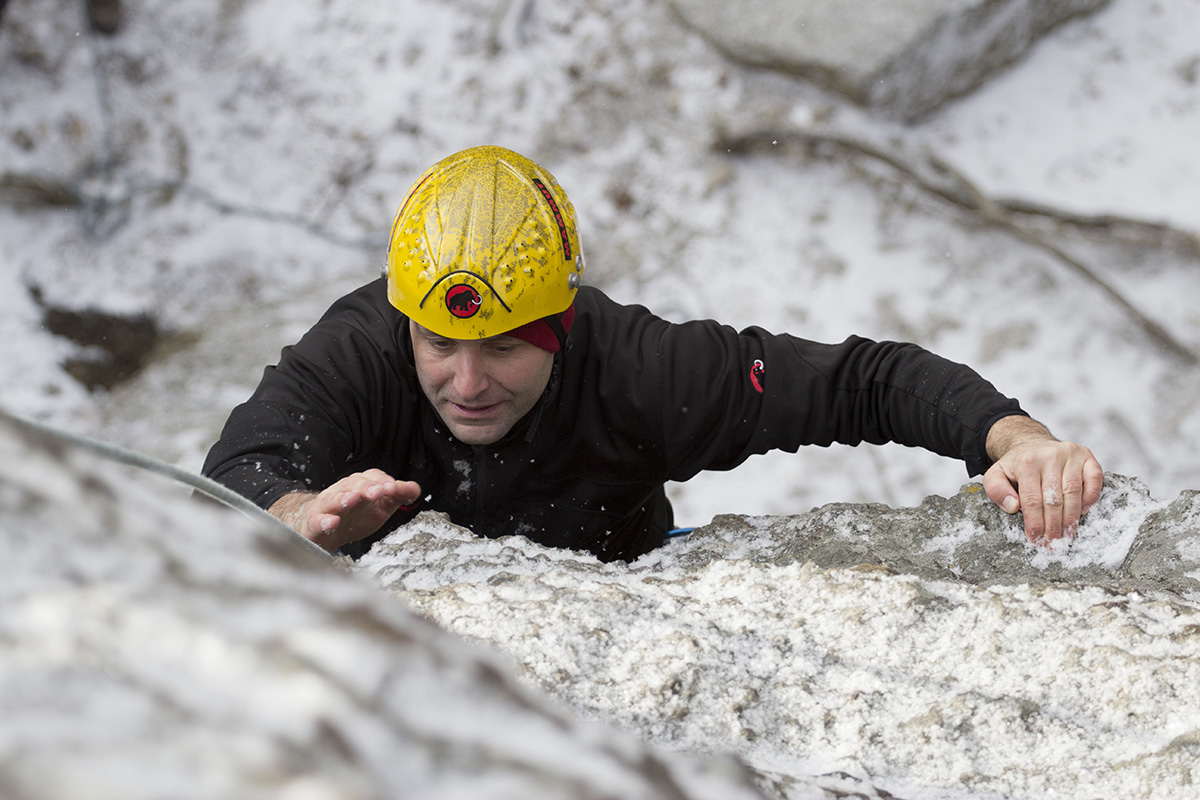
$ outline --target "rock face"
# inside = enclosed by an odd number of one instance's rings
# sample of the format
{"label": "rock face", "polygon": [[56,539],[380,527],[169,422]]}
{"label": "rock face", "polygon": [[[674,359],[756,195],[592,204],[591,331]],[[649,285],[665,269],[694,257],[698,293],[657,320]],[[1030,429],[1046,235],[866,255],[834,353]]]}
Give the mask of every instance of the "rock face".
{"label": "rock face", "polygon": [[7,798],[433,798],[760,798],[734,760],[705,762],[653,752],[627,736],[579,722],[541,694],[515,682],[507,665],[408,612],[403,606],[280,532],[194,502],[167,486],[129,486],[129,477],[113,465],[0,418],[0,540],[5,544],[0,593],[0,794]]}
{"label": "rock face", "polygon": [[[435,516],[420,518],[377,545],[359,566],[432,621],[509,653],[528,680],[561,698],[585,716],[613,722],[653,742],[688,751],[735,753],[756,770],[764,788],[776,797],[810,797],[813,790],[911,798],[1059,797],[1192,798],[1200,754],[1200,540],[1200,494],[1187,492],[1170,504],[1155,502],[1137,480],[1113,476],[1074,544],[1045,551],[1025,544],[1019,518],[1006,517],[972,483],[952,498],[932,497],[916,508],[893,509],[880,505],[833,505],[792,517],[725,517],[631,564],[602,564],[589,556],[545,549],[521,539],[483,541]],[[858,786],[832,786],[835,775]]]}
{"label": "rock face", "polygon": [[[978,484],[969,484],[953,497],[930,496],[918,507],[897,509],[875,504],[831,504],[809,514],[769,519],[770,540],[755,553],[755,558],[780,565],[811,562],[824,568],[875,566],[927,580],[951,581],[980,586],[1066,583],[1102,587],[1122,592],[1166,593],[1200,602],[1200,492],[1184,492],[1167,507],[1154,502],[1141,482],[1119,475],[1108,475],[1102,512],[1085,521],[1079,539],[1046,552],[1024,548],[1021,517],[1008,517],[989,501]],[[737,552],[739,540],[751,539],[764,523],[758,519],[720,516],[711,527],[722,532],[716,537],[705,531],[686,561],[726,557]]]}
{"label": "rock face", "polygon": [[519,537],[485,541],[435,515],[424,515],[382,541],[352,571],[282,532],[131,478],[115,466],[0,416],[0,532],[7,547],[0,586],[0,789],[12,798],[390,797],[751,798],[903,797],[909,800],[1013,796],[1190,798],[1200,774],[1200,493],[1186,492],[1169,504],[1154,501],[1138,481],[1113,475],[1075,543],[1048,552],[1024,545],[1019,522],[996,511],[975,485],[909,509],[837,504],[792,517],[725,517],[631,564],[602,564],[589,555],[543,548]]}
{"label": "rock face", "polygon": [[726,3],[709,0],[670,0],[681,18],[722,50],[745,62],[801,74],[865,104],[910,121],[926,114],[953,98],[968,91],[1027,51],[1044,34],[1067,19],[1102,9],[1109,0],[821,0]]}
{"label": "rock face", "polygon": [[589,555],[543,548],[523,539],[483,540],[435,515],[424,515],[378,544],[354,569],[314,553],[288,533],[206,506],[0,415],[0,533],[7,548],[0,588],[0,786],[12,798],[300,797],[753,798],[1056,796],[1190,798],[1200,749],[1200,493],[1186,492],[1169,504],[1154,501],[1138,481],[1113,475],[1074,545],[1047,552],[1024,545],[1019,520],[1001,515],[974,485],[905,510],[878,505],[834,505],[790,517],[725,517],[631,564],[602,564]]}

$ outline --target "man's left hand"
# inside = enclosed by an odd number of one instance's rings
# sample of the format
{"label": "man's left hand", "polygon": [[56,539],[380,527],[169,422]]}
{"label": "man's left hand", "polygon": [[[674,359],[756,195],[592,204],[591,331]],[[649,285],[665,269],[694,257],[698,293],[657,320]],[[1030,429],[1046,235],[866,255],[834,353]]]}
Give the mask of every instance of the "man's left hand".
{"label": "man's left hand", "polygon": [[995,463],[984,475],[983,486],[990,499],[1008,513],[1023,512],[1026,536],[1031,543],[1048,545],[1059,538],[1075,536],[1081,518],[1099,499],[1103,484],[1103,470],[1088,447],[1058,440],[1040,423],[1024,416],[1007,416],[996,422],[987,435],[987,452]]}

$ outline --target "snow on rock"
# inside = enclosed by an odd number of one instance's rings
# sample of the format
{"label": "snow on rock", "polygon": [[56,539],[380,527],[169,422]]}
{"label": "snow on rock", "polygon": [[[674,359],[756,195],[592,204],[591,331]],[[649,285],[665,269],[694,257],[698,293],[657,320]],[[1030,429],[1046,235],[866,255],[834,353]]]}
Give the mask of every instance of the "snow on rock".
{"label": "snow on rock", "polygon": [[805,75],[858,101],[910,120],[927,114],[956,97],[972,89],[1025,53],[1040,37],[1069,18],[1101,10],[1109,0],[969,0],[806,0],[781,0],[745,4],[692,0],[671,0],[681,17],[717,46],[741,60]]}
{"label": "snow on rock", "polygon": [[312,800],[360,798],[761,798],[737,762],[656,754],[627,735],[576,720],[553,702],[517,682],[503,662],[422,620],[362,580],[343,572],[287,534],[181,497],[135,485],[115,466],[0,418],[0,536],[6,551],[0,574],[0,793],[8,799],[281,798]]}
{"label": "snow on rock", "polygon": [[[193,467],[281,347],[296,340],[338,296],[378,274],[390,218],[413,178],[457,147],[501,142],[544,162],[566,186],[580,212],[593,278],[619,301],[647,303],[669,319],[708,317],[836,342],[848,334],[913,341],[972,365],[1063,437],[1088,444],[1108,470],[1141,477],[1160,497],[1198,486],[1200,372],[1149,337],[1127,308],[1054,253],[1065,249],[1190,349],[1200,345],[1195,247],[1200,200],[1196,146],[1199,2],[1117,2],[1048,36],[1010,69],[916,125],[900,125],[807,81],[734,62],[654,0],[449,0],[208,3],[192,0],[129,2],[117,36],[90,35],[78,0],[9,0],[0,34],[0,368],[0,405]],[[679,519],[695,525],[723,513],[788,514],[833,500],[891,505],[834,507],[799,517],[725,517],[633,566],[613,567],[518,541],[484,542],[428,518],[403,531],[369,568],[450,628],[491,638],[578,710],[672,747],[743,753],[777,796],[1028,797],[1181,797],[1196,744],[1190,624],[1199,552],[1194,494],[1157,504],[1134,482],[1115,482],[1074,546],[1064,552],[1032,551],[976,492],[939,500],[961,480],[961,465],[907,448],[840,448],[769,456],[670,488]],[[437,679],[401,639],[412,619],[320,569],[291,565],[245,525],[159,504],[99,476],[120,504],[91,503],[67,465],[30,456],[0,462],[0,498],[10,555],[0,579],[0,795],[55,796],[52,780],[153,791],[180,764],[224,789],[251,775],[237,796],[354,795],[356,779],[388,795],[387,751],[404,712],[382,675],[416,675],[413,712],[453,721],[479,696],[455,666]],[[129,380],[88,391],[68,369],[91,352],[47,326],[46,308],[151,316],[165,335]],[[1056,207],[1038,230],[1054,247],[1035,247],[833,141],[850,136],[919,166],[927,153],[990,196]],[[353,664],[358,684],[322,684],[279,627],[355,642],[335,650]],[[369,610],[336,628],[328,605],[347,595]],[[761,148],[733,153],[726,144],[745,132],[763,133]],[[526,730],[498,710],[486,730]],[[373,692],[370,718],[350,686]],[[21,500],[55,494],[45,509]]]}
{"label": "snow on rock", "polygon": [[735,752],[752,767],[773,797],[806,797],[812,775],[841,775],[885,796],[916,798],[1060,797],[1189,798],[1200,770],[1200,493],[1183,493],[1170,505],[1153,500],[1138,481],[1113,475],[1074,543],[1047,551],[1025,544],[1019,518],[1005,517],[973,483],[951,498],[932,497],[913,508],[842,504],[790,517],[725,517],[631,564],[603,564],[588,555],[544,549],[523,539],[482,540],[434,515],[423,516],[378,543],[359,568],[440,625],[508,652],[528,681],[558,696],[587,718],[614,723],[660,746],[700,753]]}

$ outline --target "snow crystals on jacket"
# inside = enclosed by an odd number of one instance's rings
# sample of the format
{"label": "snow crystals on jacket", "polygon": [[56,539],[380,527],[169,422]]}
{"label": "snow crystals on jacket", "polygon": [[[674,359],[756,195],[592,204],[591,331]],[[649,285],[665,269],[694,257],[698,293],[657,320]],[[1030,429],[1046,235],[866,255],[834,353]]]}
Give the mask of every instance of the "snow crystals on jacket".
{"label": "snow crystals on jacket", "polygon": [[732,469],[756,453],[815,445],[899,442],[965,461],[969,474],[979,474],[989,465],[983,443],[992,421],[1021,409],[969,368],[940,358],[914,345],[850,338],[838,345],[823,344],[753,328],[739,332],[710,320],[670,324],[640,306],[618,304],[590,286],[579,289],[567,348],[557,355],[551,381],[537,405],[500,441],[482,447],[456,441],[421,392],[414,367],[408,320],[386,301],[384,280],[376,280],[340,299],[298,343],[285,349],[247,402],[235,408],[204,466],[205,473],[266,508],[288,492],[320,490],[350,474],[372,468],[421,484],[421,499],[398,512],[378,534],[342,548],[358,557],[375,541],[422,510],[438,510],[483,537],[520,534],[544,545],[590,551],[605,560],[634,558],[661,544],[674,521],[663,483],[686,480],[704,469]]}

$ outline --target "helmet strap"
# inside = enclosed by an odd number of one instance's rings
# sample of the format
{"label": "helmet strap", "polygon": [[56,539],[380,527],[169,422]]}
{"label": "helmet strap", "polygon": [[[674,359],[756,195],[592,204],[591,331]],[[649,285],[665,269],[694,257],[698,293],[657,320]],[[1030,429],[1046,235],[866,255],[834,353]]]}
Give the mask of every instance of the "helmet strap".
{"label": "helmet strap", "polygon": [[[567,333],[561,320],[560,315],[552,315],[545,318],[545,322],[551,330],[559,344],[559,350],[565,349]],[[573,312],[573,305],[570,310]]]}

